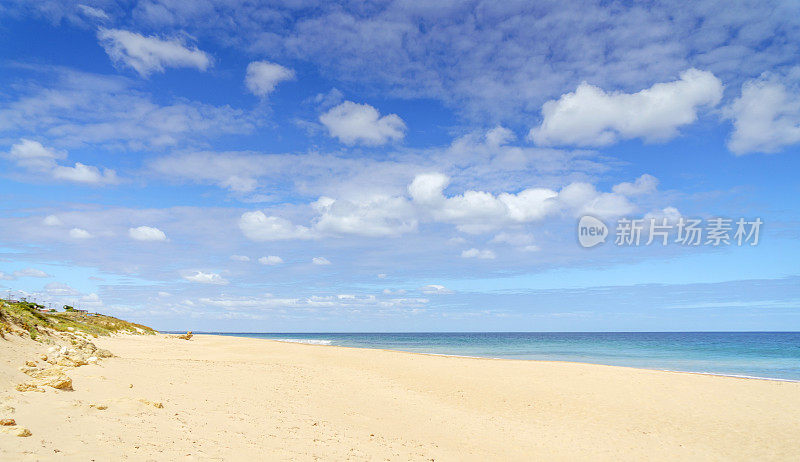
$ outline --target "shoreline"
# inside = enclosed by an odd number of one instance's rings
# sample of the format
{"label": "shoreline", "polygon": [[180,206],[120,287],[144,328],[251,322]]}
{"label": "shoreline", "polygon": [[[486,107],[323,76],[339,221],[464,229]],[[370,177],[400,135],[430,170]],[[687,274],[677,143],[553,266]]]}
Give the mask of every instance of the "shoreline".
{"label": "shoreline", "polygon": [[[512,361],[528,361],[548,363],[562,363],[626,368],[630,369],[685,374],[692,374],[709,376],[735,378],[736,379],[769,381],[795,383],[800,383],[800,379],[791,379],[732,374],[696,371],[666,369],[632,366],[619,365],[581,361],[534,359],[508,358],[451,354],[443,353],[410,351],[406,350],[376,347],[341,345],[336,345],[329,343],[319,343],[302,339],[283,339],[255,337],[252,335],[270,335],[272,334],[249,333],[214,333],[200,332],[192,335],[199,336],[233,337],[303,345],[347,348],[384,351],[434,356],[474,359]],[[174,335],[173,331],[161,335]],[[327,333],[314,333],[322,335]]]}
{"label": "shoreline", "polygon": [[32,437],[22,438],[0,433],[0,459],[19,460],[153,459],[158,460],[207,460],[257,458],[276,460],[528,460],[533,457],[550,460],[667,460],[684,459],[785,460],[800,457],[795,438],[800,432],[800,384],[681,373],[583,363],[519,360],[493,360],[355,347],[311,348],[315,345],[199,333],[188,341],[161,334],[154,336],[119,336],[94,339],[98,346],[109,350],[116,356],[68,371],[75,391],[15,392],[10,388],[24,376],[17,367],[46,346],[27,340],[0,341],[0,405],[15,408],[14,418],[31,431]]}

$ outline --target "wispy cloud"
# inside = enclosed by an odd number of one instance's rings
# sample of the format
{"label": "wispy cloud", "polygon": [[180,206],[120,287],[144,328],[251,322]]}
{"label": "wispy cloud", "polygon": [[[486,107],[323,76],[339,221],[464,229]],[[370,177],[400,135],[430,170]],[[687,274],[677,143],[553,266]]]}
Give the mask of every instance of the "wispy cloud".
{"label": "wispy cloud", "polygon": [[443,295],[452,294],[455,292],[441,285],[434,284],[430,284],[424,286],[419,289],[423,294],[430,295]]}
{"label": "wispy cloud", "polygon": [[248,133],[255,127],[253,118],[244,111],[224,105],[214,106],[181,98],[155,102],[153,97],[136,89],[134,83],[125,78],[87,73],[61,68],[37,67],[29,70],[35,81],[45,80],[51,82],[46,85],[31,84],[16,94],[0,108],[0,134],[7,136],[13,133],[16,138],[39,139],[45,135],[52,145],[70,148],[90,145],[114,151],[125,150],[159,149],[197,144],[222,133]]}
{"label": "wispy cloud", "polygon": [[100,28],[98,32],[98,39],[109,56],[114,62],[131,68],[144,77],[156,72],[164,72],[165,68],[190,67],[204,71],[212,65],[213,61],[209,55],[193,46],[186,45],[183,40],[176,38],[164,39],[153,36],[146,36],[126,30]]}

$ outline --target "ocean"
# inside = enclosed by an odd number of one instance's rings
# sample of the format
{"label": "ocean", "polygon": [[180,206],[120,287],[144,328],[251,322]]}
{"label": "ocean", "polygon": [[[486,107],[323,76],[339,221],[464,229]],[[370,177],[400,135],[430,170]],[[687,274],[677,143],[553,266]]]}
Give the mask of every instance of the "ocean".
{"label": "ocean", "polygon": [[651,369],[703,373],[745,377],[800,381],[800,332],[666,332],[518,333],[470,333],[217,333],[213,334],[278,340],[291,342],[398,350],[410,352],[477,357],[580,362]]}

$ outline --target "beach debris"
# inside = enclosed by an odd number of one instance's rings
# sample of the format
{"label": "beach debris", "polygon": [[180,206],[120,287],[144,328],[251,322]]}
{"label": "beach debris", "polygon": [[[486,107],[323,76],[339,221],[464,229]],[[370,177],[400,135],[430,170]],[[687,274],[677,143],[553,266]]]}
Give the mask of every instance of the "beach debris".
{"label": "beach debris", "polygon": [[189,331],[185,334],[181,335],[177,335],[176,338],[179,339],[186,340],[190,340],[193,336],[193,335],[192,331]]}
{"label": "beach debris", "polygon": [[16,424],[15,420],[10,418],[3,418],[5,419],[0,419],[0,426],[15,426]]}
{"label": "beach debris", "polygon": [[36,367],[38,366],[36,362],[37,361],[33,361],[29,360],[25,362],[26,365],[30,367]]}
{"label": "beach debris", "polygon": [[40,354],[40,360],[47,362],[48,360],[48,356],[46,354],[42,354],[41,356]]}
{"label": "beach debris", "polygon": [[15,424],[13,425],[0,427],[3,433],[6,433],[24,438],[26,438],[32,434],[31,431],[24,427]]}
{"label": "beach debris", "polygon": [[145,399],[140,399],[139,401],[144,404],[147,405],[160,409],[164,408],[164,406],[162,402],[155,402]]}
{"label": "beach debris", "polygon": [[90,404],[89,407],[94,408],[100,410],[104,410],[108,409],[108,406],[105,404]]}
{"label": "beach debris", "polygon": [[0,427],[3,433],[11,434],[18,437],[28,437],[33,434],[26,428],[15,424],[12,426],[6,426]]}

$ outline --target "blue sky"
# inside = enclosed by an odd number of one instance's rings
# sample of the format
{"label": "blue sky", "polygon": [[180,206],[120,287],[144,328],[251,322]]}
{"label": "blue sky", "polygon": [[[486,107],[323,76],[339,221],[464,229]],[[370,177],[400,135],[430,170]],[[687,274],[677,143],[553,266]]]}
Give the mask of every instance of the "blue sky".
{"label": "blue sky", "polygon": [[[135,320],[166,330],[264,331],[653,330],[800,330],[800,182],[796,181],[800,149],[800,10],[797,2],[694,2],[679,8],[657,2],[632,5],[601,2],[436,2],[349,3],[135,0],[6,2],[0,7],[0,272],[1,290],[59,306],[66,303]],[[679,245],[616,246],[613,236],[618,219],[666,220],[673,227],[686,218],[762,219],[758,245]],[[600,246],[581,248],[575,226],[583,215],[596,216],[609,226],[613,237]]]}

